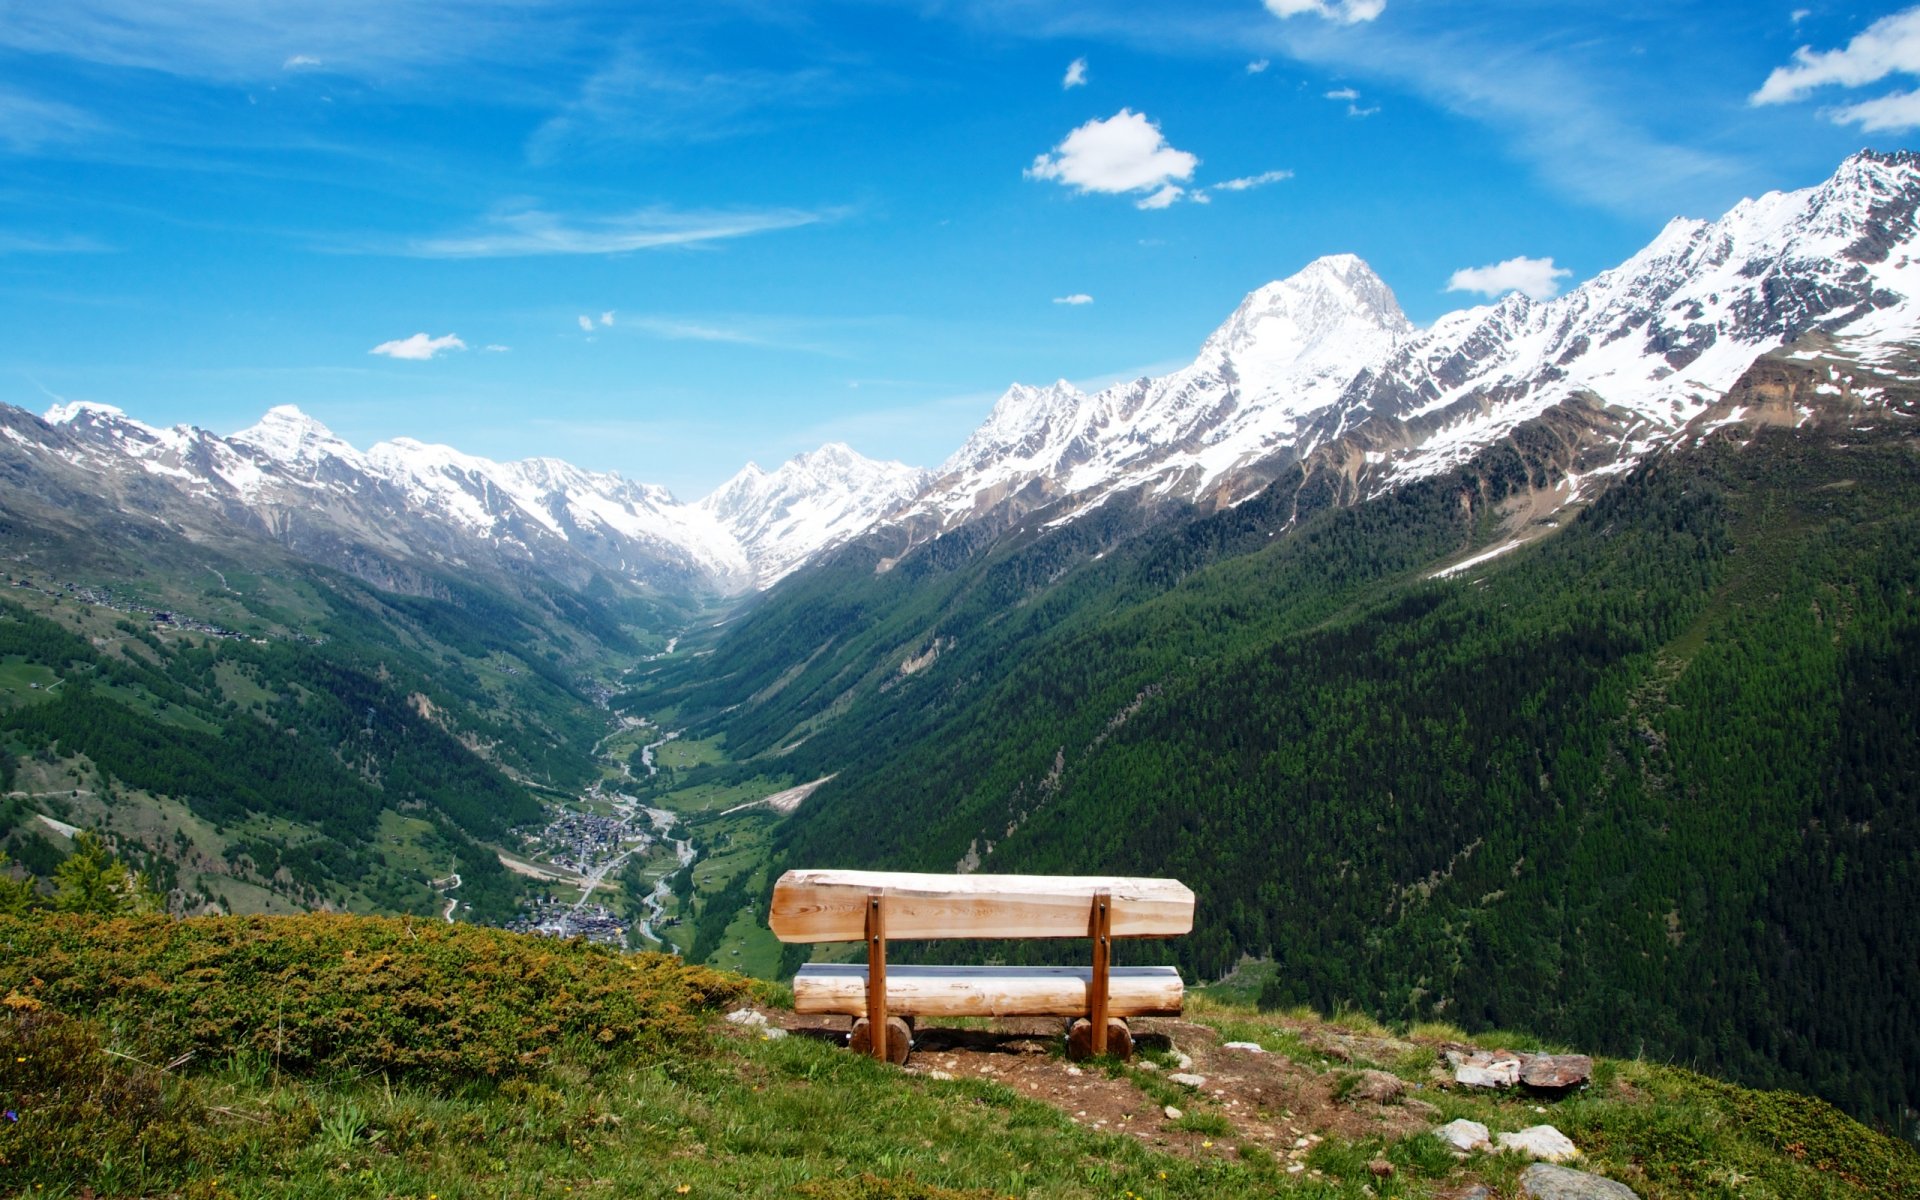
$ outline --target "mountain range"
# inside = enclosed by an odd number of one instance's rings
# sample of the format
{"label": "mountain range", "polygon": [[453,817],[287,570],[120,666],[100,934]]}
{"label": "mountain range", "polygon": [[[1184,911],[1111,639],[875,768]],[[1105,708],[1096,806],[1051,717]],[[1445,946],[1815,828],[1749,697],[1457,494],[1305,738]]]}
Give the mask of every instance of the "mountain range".
{"label": "mountain range", "polygon": [[705,498],[683,504],[662,488],[544,458],[503,464],[403,437],[359,451],[295,408],[275,407],[256,425],[223,438],[198,428],[154,429],[105,404],[61,403],[40,418],[0,409],[19,483],[39,466],[181,529],[247,531],[388,586],[400,586],[410,560],[460,567],[480,560],[577,584],[597,570],[670,591],[730,595],[764,589],[868,530],[891,528],[906,547],[975,521],[997,529],[1045,507],[1050,521],[1068,522],[1123,495],[1146,509],[1208,512],[1242,503],[1299,463],[1299,503],[1350,503],[1456,466],[1530,422],[1542,422],[1562,444],[1552,505],[1576,500],[1679,437],[1762,355],[1813,332],[1845,333],[1856,349],[1899,344],[1920,332],[1920,264],[1911,255],[1920,200],[1920,157],[1860,152],[1820,186],[1746,200],[1715,222],[1677,218],[1633,258],[1555,299],[1537,302],[1520,293],[1415,328],[1373,269],[1353,255],[1330,255],[1249,294],[1186,368],[1085,393],[1067,382],[1010,388],[964,444],[933,471],[874,461],[834,443],[767,472],[752,463]]}

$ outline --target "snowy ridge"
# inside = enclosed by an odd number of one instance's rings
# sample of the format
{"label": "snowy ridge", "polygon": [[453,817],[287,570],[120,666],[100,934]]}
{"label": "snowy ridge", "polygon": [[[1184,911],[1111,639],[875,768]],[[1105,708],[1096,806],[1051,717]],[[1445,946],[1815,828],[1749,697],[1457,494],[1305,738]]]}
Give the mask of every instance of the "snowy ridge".
{"label": "snowy ridge", "polygon": [[[60,456],[93,472],[109,472],[128,465],[215,509],[241,512],[278,536],[318,523],[385,550],[422,544],[445,547],[440,556],[456,561],[477,548],[489,548],[512,560],[571,555],[636,578],[660,577],[731,593],[769,585],[823,550],[855,536],[922,487],[927,473],[896,463],[875,463],[836,443],[800,456],[770,475],[751,466],[703,502],[683,505],[664,488],[546,458],[502,463],[403,437],[358,450],[294,406],[273,407],[257,424],[224,438],[189,426],[158,430],[109,405],[80,402],[55,405],[46,422],[70,436]],[[409,522],[432,536],[418,539],[405,532]]]}
{"label": "snowy ridge", "polygon": [[932,488],[913,507],[948,528],[1023,492],[1037,502],[1071,494],[1092,505],[1115,491],[1152,483],[1159,494],[1196,502],[1224,484],[1231,491],[1234,471],[1270,457],[1296,436],[1305,418],[1333,403],[1357,373],[1380,364],[1413,329],[1385,283],[1360,258],[1339,254],[1314,261],[1292,277],[1255,290],[1207,340],[1193,364],[1167,376],[1119,384],[1088,396],[1063,380],[1046,389],[1014,385],[961,450],[944,463]]}
{"label": "snowy ridge", "polygon": [[1250,294],[1185,369],[1087,394],[1062,381],[1044,389],[1014,385],[921,497],[895,518],[950,528],[994,511],[1024,511],[1065,499],[1059,520],[1070,520],[1120,491],[1217,507],[1248,498],[1288,467],[1338,443],[1349,447],[1370,495],[1453,467],[1567,401],[1597,404],[1623,432],[1603,473],[1614,473],[1670,441],[1727,390],[1758,357],[1815,330],[1845,328],[1851,335],[1900,341],[1920,332],[1920,263],[1911,254],[1920,229],[1920,155],[1861,152],[1819,186],[1745,200],[1715,222],[1676,218],[1634,257],[1554,300],[1536,303],[1520,293],[1413,328],[1378,275],[1354,255],[1328,256]]}
{"label": "snowy ridge", "polygon": [[862,533],[889,512],[918,495],[931,477],[927,471],[896,462],[878,462],[864,458],[842,443],[830,443],[815,451],[800,455],[769,474],[752,462],[693,507],[734,534],[754,568],[757,587],[766,588],[828,549]]}

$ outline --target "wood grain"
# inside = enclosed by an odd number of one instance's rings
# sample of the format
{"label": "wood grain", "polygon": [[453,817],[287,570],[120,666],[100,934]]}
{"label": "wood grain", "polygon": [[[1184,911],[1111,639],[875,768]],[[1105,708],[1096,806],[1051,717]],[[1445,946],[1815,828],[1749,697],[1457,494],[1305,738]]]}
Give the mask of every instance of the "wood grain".
{"label": "wood grain", "polygon": [[1100,889],[1112,894],[1111,936],[1117,938],[1160,938],[1184,935],[1193,928],[1194,894],[1177,880],[1152,878],[926,874],[897,872],[798,870],[785,873],[777,883],[769,916],[772,931],[784,942],[860,941],[865,939],[867,896],[875,887],[887,891],[887,937],[895,939],[1088,937],[1091,900]]}
{"label": "wood grain", "polygon": [[[1089,1011],[1090,967],[1058,967],[908,966],[890,963],[886,979],[886,1011],[897,1016],[1085,1016]],[[1108,1014],[1112,1017],[1179,1015],[1183,1006],[1184,986],[1176,967],[1112,967],[1109,977]],[[793,981],[795,1011],[804,1014],[865,1015],[867,1008],[865,965],[812,963],[804,965]]]}

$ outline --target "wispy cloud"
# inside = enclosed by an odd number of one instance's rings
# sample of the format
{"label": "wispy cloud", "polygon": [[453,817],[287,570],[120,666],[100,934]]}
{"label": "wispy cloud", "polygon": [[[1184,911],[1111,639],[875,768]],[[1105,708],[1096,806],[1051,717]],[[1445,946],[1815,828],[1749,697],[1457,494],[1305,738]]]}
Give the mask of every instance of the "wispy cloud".
{"label": "wispy cloud", "polygon": [[231,83],[269,79],[286,70],[326,63],[329,70],[391,79],[414,67],[461,61],[480,55],[525,57],[540,50],[539,44],[519,36],[538,9],[515,0],[335,0],[317,5],[255,0],[194,0],[190,3],[157,3],[152,0],[62,0],[58,3],[10,5],[0,26],[0,47],[110,66],[139,68],[184,77]]}
{"label": "wispy cloud", "polygon": [[1373,21],[1383,13],[1386,7],[1386,0],[1264,0],[1266,8],[1276,16],[1283,19],[1305,15],[1312,15],[1343,24],[1353,24]]}
{"label": "wispy cloud", "polygon": [[1075,59],[1068,67],[1062,82],[1062,89],[1066,90],[1087,85],[1087,60],[1084,56]]}
{"label": "wispy cloud", "polygon": [[530,135],[525,148],[530,161],[543,163],[583,149],[627,142],[700,142],[746,133],[794,118],[796,114],[840,103],[851,91],[850,85],[829,69],[815,66],[783,71],[714,65],[705,67],[690,61],[666,59],[654,47],[622,46],[581,83],[576,94]]}
{"label": "wispy cloud", "polygon": [[101,121],[86,111],[65,103],[34,96],[5,87],[0,87],[0,146],[17,153],[31,153],[51,145],[72,144],[102,132],[106,128]]}
{"label": "wispy cloud", "polygon": [[1075,293],[1054,298],[1052,303],[1056,305],[1079,306],[1092,304],[1095,300],[1091,295],[1084,293]]}
{"label": "wispy cloud", "polygon": [[442,352],[467,349],[467,344],[458,336],[451,334],[431,338],[425,331],[403,338],[381,343],[367,353],[404,360],[423,361],[432,359]]}
{"label": "wispy cloud", "polygon": [[1352,102],[1359,98],[1359,92],[1350,86],[1326,91],[1322,96],[1327,100]]}
{"label": "wispy cloud", "polygon": [[794,322],[774,318],[772,330],[759,328],[742,321],[721,322],[664,315],[648,315],[622,318],[620,326],[668,340],[720,343],[841,358],[840,352],[824,345],[781,333],[778,326]]}
{"label": "wispy cloud", "polygon": [[0,254],[86,254],[111,252],[113,247],[85,235],[62,235],[48,236],[0,232]]}
{"label": "wispy cloud", "polygon": [[1290,170],[1269,170],[1255,175],[1235,178],[1209,185],[1204,190],[1208,192],[1219,191],[1238,192],[1266,186],[1293,178],[1295,173]]}
{"label": "wispy cloud", "polygon": [[494,353],[503,353],[510,352],[511,347],[503,344],[494,343],[485,345],[483,348],[485,352]]}
{"label": "wispy cloud", "polygon": [[1247,63],[1245,70],[1249,74],[1261,74],[1268,70],[1271,64],[1270,59],[1261,58]]}
{"label": "wispy cloud", "polygon": [[566,216],[531,208],[495,214],[474,232],[410,241],[400,251],[408,256],[429,258],[478,258],[614,254],[679,246],[693,246],[818,223],[832,214],[793,209],[723,212],[694,212],[655,207],[609,216]]}
{"label": "wispy cloud", "polygon": [[1572,270],[1556,267],[1551,257],[1535,258],[1520,256],[1491,265],[1455,270],[1446,288],[1447,292],[1475,292],[1492,297],[1518,291],[1535,300],[1547,300],[1558,294],[1561,280],[1572,276]]}
{"label": "wispy cloud", "polygon": [[590,333],[594,332],[595,326],[592,317],[582,314],[575,319],[579,327],[583,332]]}
{"label": "wispy cloud", "polygon": [[[1795,51],[1791,65],[1775,68],[1749,99],[1752,105],[1775,105],[1801,100],[1817,90],[1833,86],[1852,90],[1878,83],[1893,75],[1920,76],[1920,6],[1874,21],[1840,49],[1818,52],[1805,45]],[[1896,131],[1920,126],[1920,90],[1897,91],[1825,111],[1825,115],[1836,124],[1854,124],[1869,132]]]}
{"label": "wispy cloud", "polygon": [[1083,193],[1119,194],[1149,192],[1136,206],[1148,210],[1168,207],[1184,194],[1184,188],[1174,181],[1189,180],[1200,160],[1194,155],[1169,145],[1158,126],[1146,116],[1124,108],[1111,118],[1091,120],[1072,131],[1050,152],[1037,156],[1025,173],[1028,178],[1056,181]]}

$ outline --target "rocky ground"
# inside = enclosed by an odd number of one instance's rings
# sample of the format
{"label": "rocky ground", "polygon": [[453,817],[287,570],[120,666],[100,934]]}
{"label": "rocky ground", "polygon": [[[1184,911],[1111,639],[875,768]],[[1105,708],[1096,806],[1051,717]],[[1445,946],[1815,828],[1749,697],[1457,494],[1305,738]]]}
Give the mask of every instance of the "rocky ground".
{"label": "rocky ground", "polygon": [[[1318,1177],[1315,1149],[1323,1142],[1381,1144],[1432,1131],[1461,1165],[1458,1178],[1433,1195],[1460,1200],[1494,1196],[1470,1165],[1483,1152],[1510,1148],[1525,1156],[1578,1163],[1578,1152],[1551,1125],[1553,1103],[1587,1087],[1592,1062],[1578,1055],[1531,1055],[1303,1022],[1295,1032],[1240,1042],[1232,1022],[1203,1019],[1139,1019],[1131,1022],[1137,1051],[1130,1063],[1071,1063],[1064,1054],[1062,1022],[1053,1019],[943,1020],[920,1024],[905,1071],[934,1079],[987,1079],[1059,1109],[1084,1127],[1139,1139],[1156,1149],[1194,1158],[1243,1158],[1266,1154],[1289,1174]],[[735,1012],[728,1020],[766,1036],[800,1036],[845,1044],[851,1022],[845,1018],[803,1016],[771,1009]],[[1441,1103],[1451,1095],[1500,1096],[1530,1128],[1494,1136],[1475,1121],[1447,1122]],[[1542,1197],[1635,1195],[1583,1188],[1622,1185],[1574,1171],[1523,1172],[1516,1195]],[[1383,1177],[1395,1170],[1382,1158],[1369,1164]]]}

